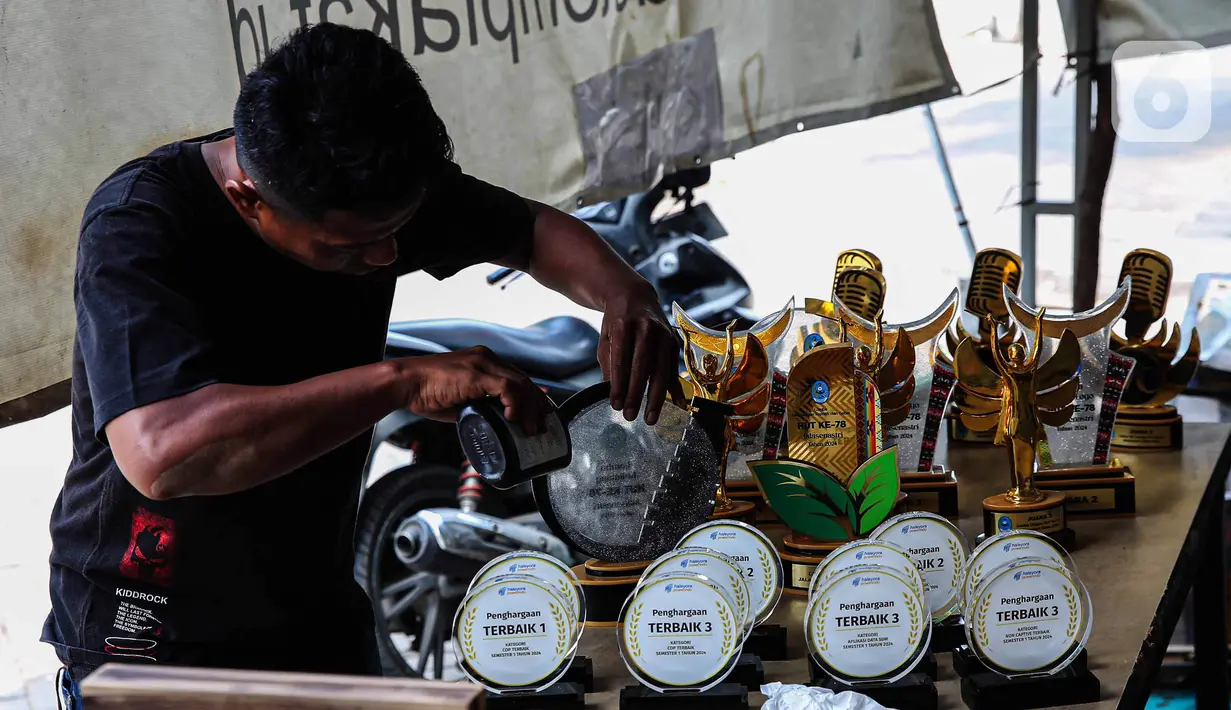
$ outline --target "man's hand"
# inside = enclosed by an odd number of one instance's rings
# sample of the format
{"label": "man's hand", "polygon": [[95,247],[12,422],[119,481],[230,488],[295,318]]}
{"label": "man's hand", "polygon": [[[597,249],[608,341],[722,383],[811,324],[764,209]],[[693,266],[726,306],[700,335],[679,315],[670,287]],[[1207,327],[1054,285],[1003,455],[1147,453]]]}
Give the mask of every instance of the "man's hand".
{"label": "man's hand", "polygon": [[614,409],[621,410],[628,421],[634,421],[640,411],[643,397],[646,401],[645,421],[651,425],[657,422],[663,403],[668,394],[674,397],[682,397],[678,376],[679,341],[663,316],[657,295],[647,282],[640,281],[638,285],[607,297],[598,352],[598,357],[603,373],[611,381],[611,404]]}
{"label": "man's hand", "polygon": [[498,398],[503,405],[505,418],[522,426],[526,433],[534,435],[542,430],[550,404],[546,396],[530,378],[516,368],[501,361],[486,347],[477,347],[457,352],[396,360],[403,385],[402,396],[405,407],[416,414],[449,422],[455,421],[460,408],[470,402],[488,397]]}

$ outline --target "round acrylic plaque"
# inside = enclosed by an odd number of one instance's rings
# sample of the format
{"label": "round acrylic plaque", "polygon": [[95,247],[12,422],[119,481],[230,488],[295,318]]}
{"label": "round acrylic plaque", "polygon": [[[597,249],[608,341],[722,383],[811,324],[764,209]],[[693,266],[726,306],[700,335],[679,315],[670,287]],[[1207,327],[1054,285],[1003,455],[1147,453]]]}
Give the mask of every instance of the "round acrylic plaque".
{"label": "round acrylic plaque", "polygon": [[646,580],[627,600],[620,614],[619,647],[622,659],[630,672],[640,683],[658,692],[677,690],[704,691],[725,679],[737,662],[747,630],[739,622],[734,602],[724,587],[705,575],[683,571],[662,574]]}
{"label": "round acrylic plaque", "polygon": [[723,553],[733,559],[743,572],[748,587],[757,626],[765,622],[774,610],[782,594],[782,565],[776,549],[768,537],[758,529],[743,522],[721,520],[700,525],[685,536],[679,543],[680,547],[697,546],[706,547]]}
{"label": "round acrylic plaque", "polygon": [[891,541],[864,539],[850,542],[830,553],[814,573],[809,586],[809,596],[813,595],[819,584],[848,568],[860,565],[883,565],[900,571],[910,577],[921,595],[926,594],[926,585],[916,566],[904,548]]}
{"label": "round acrylic plaque", "polygon": [[[688,546],[675,549],[661,556],[648,566],[638,584],[642,585],[660,575],[678,571],[696,572],[712,580],[724,588],[734,603],[737,624],[750,630],[756,618],[755,610],[743,568],[730,556],[715,549],[699,546]],[[741,643],[746,637],[740,636]]]}
{"label": "round acrylic plaque", "polygon": [[966,629],[969,646],[982,663],[992,670],[1011,677],[1055,674],[1073,662],[1085,647],[1092,629],[1093,613],[1088,591],[1068,567],[1051,559],[1035,557],[1010,561],[987,573],[976,588],[970,601]]}
{"label": "round acrylic plaque", "polygon": [[632,562],[652,559],[673,548],[680,538],[712,515],[717,488],[718,460],[714,446],[698,418],[668,402],[663,405],[657,425],[646,425],[643,412],[631,423],[609,405],[610,383],[599,383],[569,398],[560,408],[573,445],[573,456],[568,466],[533,479],[535,501],[551,531],[571,546],[594,558],[609,562]]}
{"label": "round acrylic plaque", "polygon": [[509,574],[525,574],[533,576],[550,583],[575,604],[578,622],[585,624],[585,599],[577,577],[570,567],[555,557],[543,553],[531,551],[515,551],[497,557],[484,566],[473,579],[468,591],[480,584],[496,577]]}
{"label": "round acrylic plaque", "polygon": [[931,622],[924,599],[906,574],[894,568],[882,565],[861,565],[845,570],[822,582],[809,602],[805,616],[805,634],[809,652],[819,667],[836,680],[848,685],[896,681],[911,672],[927,652],[931,638]]}
{"label": "round acrylic plaque", "polygon": [[985,573],[1013,560],[1029,557],[1039,557],[1052,560],[1065,566],[1076,574],[1076,568],[1071,558],[1065,550],[1047,535],[1032,530],[1014,529],[988,538],[978,545],[968,560],[963,587],[963,610],[974,594],[974,590],[983,579]]}
{"label": "round acrylic plaque", "polygon": [[576,651],[583,628],[576,616],[575,605],[550,582],[525,574],[509,574],[495,577],[475,586],[465,597],[454,619],[454,647],[459,665],[470,679],[495,693],[513,693],[536,692],[553,684],[565,673]]}
{"label": "round acrylic plaque", "polygon": [[960,611],[963,576],[969,548],[966,538],[956,526],[946,518],[928,512],[910,512],[893,517],[874,530],[870,538],[891,541],[905,549],[923,578],[926,586],[926,600],[933,620],[940,621]]}

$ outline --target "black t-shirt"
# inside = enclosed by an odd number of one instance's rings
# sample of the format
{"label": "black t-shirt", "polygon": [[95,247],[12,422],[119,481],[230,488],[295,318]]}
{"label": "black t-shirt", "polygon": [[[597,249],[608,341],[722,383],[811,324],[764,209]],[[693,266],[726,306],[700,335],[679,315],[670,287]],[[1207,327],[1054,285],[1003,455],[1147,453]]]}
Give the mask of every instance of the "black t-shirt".
{"label": "black t-shirt", "polygon": [[364,277],[317,272],[277,253],[248,228],[212,178],[201,153],[201,143],[231,136],[228,131],[168,145],[119,168],[99,186],[86,207],[80,233],[75,289],[77,323],[72,392],[73,458],[51,516],[51,612],[42,634],[79,678],[103,662],[142,659],[203,666],[358,672],[371,668],[374,636],[370,603],[353,578],[353,532],[370,431],[286,476],[234,495],[153,501],[144,497],[124,479],[105,440],[104,426],[123,412],[214,384],[281,385],[381,360],[397,275],[423,269],[440,280],[470,265],[499,259],[529,238],[534,220],[524,199],[453,170],[432,185],[421,209],[400,236],[397,264]]}

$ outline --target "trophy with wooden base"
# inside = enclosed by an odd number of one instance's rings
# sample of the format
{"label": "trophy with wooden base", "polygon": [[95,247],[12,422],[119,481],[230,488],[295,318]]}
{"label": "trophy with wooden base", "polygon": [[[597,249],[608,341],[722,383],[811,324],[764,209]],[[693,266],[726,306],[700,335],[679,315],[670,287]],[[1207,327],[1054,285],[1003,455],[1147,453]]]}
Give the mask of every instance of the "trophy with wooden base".
{"label": "trophy with wooden base", "polygon": [[[904,371],[890,381],[878,382],[882,403],[882,423],[885,429],[886,445],[898,446],[902,492],[908,493],[902,509],[931,512],[953,518],[958,516],[958,487],[955,473],[934,461],[940,426],[955,383],[952,368],[936,358],[939,339],[957,314],[959,292],[955,288],[945,302],[923,319],[908,323],[883,326],[884,350],[903,353],[894,360],[901,366],[911,370],[909,375]],[[848,306],[843,296],[836,296],[834,303],[852,341],[868,347],[875,347],[878,336],[879,311],[870,319]],[[851,280],[858,271],[854,269],[838,275],[844,280]],[[848,289],[840,287],[835,293],[846,293]],[[899,332],[905,335],[905,341],[899,339]]]}
{"label": "trophy with wooden base", "polygon": [[[721,399],[733,408],[728,420],[730,428],[726,441],[728,451],[714,515],[714,519],[737,519],[756,524],[770,524],[778,522],[757,489],[746,462],[761,457],[775,377],[770,363],[777,353],[794,317],[793,300],[783,309],[762,319],[745,331],[730,331],[731,357],[727,357],[728,333],[707,328],[691,319],[678,304],[673,304],[673,313],[681,335],[689,345],[685,355],[692,360],[680,380],[686,396],[693,392],[697,356],[701,358],[700,369],[705,371],[707,359],[715,363],[721,356],[726,365],[715,365],[717,372],[700,376],[713,382],[719,373],[727,374]],[[714,383],[711,395],[701,395],[712,398],[719,396]]]}
{"label": "trophy with wooden base", "polygon": [[[1022,278],[1022,262],[1018,255],[1005,249],[989,248],[976,253],[967,289],[964,315],[978,323],[973,332],[967,330],[960,317],[946,334],[946,352],[941,355],[941,361],[951,366],[959,344],[969,340],[974,351],[988,368],[993,368],[992,349],[995,343],[1005,346],[1018,340],[1017,333],[1013,329],[1001,290],[1006,286],[1016,294]],[[966,425],[954,406],[947,415],[949,442],[963,444],[995,444],[995,433],[991,430],[972,430]]]}
{"label": "trophy with wooden base", "polygon": [[1045,426],[1059,427],[1067,423],[1072,415],[1079,384],[1078,375],[1081,357],[1077,339],[1071,331],[1064,331],[1054,352],[1045,363],[1041,358],[1043,311],[1034,324],[1033,344],[1028,348],[1020,343],[991,347],[994,369],[984,364],[969,338],[959,345],[954,359],[958,383],[954,399],[963,424],[974,431],[995,430],[995,443],[1008,449],[1012,486],[1007,492],[984,499],[984,534],[989,536],[1012,529],[1031,529],[1048,535],[1067,547],[1072,543],[1073,533],[1066,525],[1064,494],[1035,488],[1036,449],[1046,438]]}
{"label": "trophy with wooden base", "polygon": [[1042,356],[1047,357],[1056,351],[1065,332],[1070,332],[1076,337],[1080,350],[1079,385],[1072,418],[1061,427],[1045,426],[1046,436],[1039,446],[1036,483],[1040,488],[1065,493],[1067,517],[1103,517],[1135,514],[1135,479],[1128,466],[1108,454],[1122,393],[1133,369],[1133,360],[1110,350],[1113,324],[1123,315],[1129,301],[1131,282],[1127,279],[1103,304],[1087,312],[1071,315],[1043,316],[1006,288],[1004,295],[1014,321],[1024,334],[1028,346],[1033,345],[1035,323],[1041,320]]}
{"label": "trophy with wooden base", "polygon": [[[814,570],[827,554],[853,539],[867,535],[889,516],[900,501],[896,447],[882,448],[880,394],[871,376],[856,367],[856,348],[848,342],[840,342],[809,347],[790,370],[787,379],[783,440],[776,448],[777,458],[748,462],[764,498],[791,532],[783,538],[784,592],[806,596]],[[860,359],[861,364],[880,363],[881,354],[866,352]]]}
{"label": "trophy with wooden base", "polygon": [[[1182,447],[1182,420],[1176,408],[1169,403],[1185,389],[1199,365],[1201,347],[1198,333],[1194,328],[1183,355],[1176,361],[1182,340],[1179,323],[1174,324],[1169,336],[1165,314],[1172,275],[1172,264],[1168,257],[1159,252],[1147,249],[1137,249],[1127,254],[1122,264],[1121,281],[1131,277],[1132,286],[1127,311],[1124,316],[1124,337],[1112,334],[1112,349],[1120,355],[1132,358],[1136,364],[1120,402],[1119,414],[1115,424],[1112,446],[1121,449],[1144,450],[1178,449]],[[1153,337],[1146,336],[1156,321],[1159,327]]]}

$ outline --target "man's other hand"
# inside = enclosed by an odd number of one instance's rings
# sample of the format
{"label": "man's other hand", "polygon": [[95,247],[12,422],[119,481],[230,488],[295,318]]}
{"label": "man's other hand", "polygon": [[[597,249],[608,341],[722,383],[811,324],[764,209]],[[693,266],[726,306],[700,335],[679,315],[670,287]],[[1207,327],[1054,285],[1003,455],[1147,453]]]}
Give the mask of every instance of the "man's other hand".
{"label": "man's other hand", "polygon": [[422,416],[444,421],[455,421],[459,410],[468,403],[488,397],[499,399],[506,419],[521,425],[527,434],[534,435],[543,430],[550,404],[548,398],[530,378],[516,368],[502,361],[488,348],[482,346],[456,352],[395,360],[404,388],[403,400],[407,409]]}
{"label": "man's other hand", "polygon": [[598,353],[599,362],[604,374],[611,382],[611,406],[622,411],[626,420],[634,421],[641,408],[643,397],[646,401],[645,421],[651,425],[656,423],[667,395],[682,397],[679,381],[679,340],[665,319],[656,293],[647,282],[641,281],[634,287],[607,298]]}

